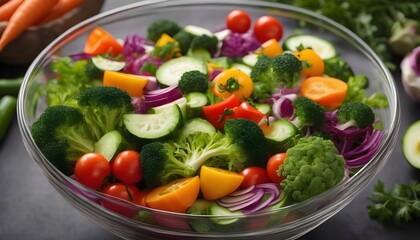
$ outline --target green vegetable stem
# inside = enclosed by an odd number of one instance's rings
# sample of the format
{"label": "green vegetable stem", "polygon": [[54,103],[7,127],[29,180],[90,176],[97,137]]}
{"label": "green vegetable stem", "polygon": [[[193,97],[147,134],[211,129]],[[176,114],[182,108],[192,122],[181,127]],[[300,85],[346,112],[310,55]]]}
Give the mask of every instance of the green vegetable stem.
{"label": "green vegetable stem", "polygon": [[6,79],[0,79],[0,96],[10,95],[13,96],[17,96],[19,92],[21,84],[23,80],[23,78],[21,77],[16,77],[18,78]]}
{"label": "green vegetable stem", "polygon": [[3,96],[0,100],[0,142],[4,138],[14,117],[16,112],[17,99],[15,96],[5,95],[7,96]]}

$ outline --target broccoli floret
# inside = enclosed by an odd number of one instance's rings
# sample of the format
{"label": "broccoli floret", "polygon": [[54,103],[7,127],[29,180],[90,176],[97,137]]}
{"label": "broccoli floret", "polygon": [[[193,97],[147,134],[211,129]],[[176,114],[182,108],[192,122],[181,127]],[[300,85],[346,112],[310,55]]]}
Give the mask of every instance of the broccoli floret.
{"label": "broccoli floret", "polygon": [[156,41],[160,38],[163,33],[165,33],[172,37],[173,36],[181,30],[181,27],[175,22],[171,20],[165,19],[157,19],[150,24],[147,29],[147,39],[151,41]]}
{"label": "broccoli floret", "polygon": [[335,57],[327,59],[324,60],[325,67],[324,74],[330,77],[338,78],[339,79],[345,82],[347,82],[349,78],[353,76],[354,74],[352,69],[348,64],[348,63],[338,56]]}
{"label": "broccoli floret", "polygon": [[181,30],[172,37],[179,43],[180,50],[181,48],[181,53],[182,55],[186,55],[190,47],[191,42],[194,37],[194,35],[184,30]]}
{"label": "broccoli floret", "polygon": [[81,92],[78,98],[78,106],[85,118],[85,120],[90,126],[92,132],[94,132],[95,140],[99,140],[105,133],[116,129],[121,126],[122,118],[124,114],[132,112],[134,108],[132,104],[130,95],[125,91],[115,87],[103,86],[91,87]]}
{"label": "broccoli floret", "polygon": [[209,84],[209,80],[206,74],[203,73],[197,70],[194,70],[186,72],[181,76],[181,78],[178,84],[179,89],[185,94],[193,92],[199,92],[206,93],[208,89]]}
{"label": "broccoli floret", "polygon": [[238,118],[239,119],[233,119],[227,120],[224,126],[224,130],[225,134],[235,141],[235,144],[238,145],[247,156],[248,162],[254,165],[266,166],[267,154],[266,152],[267,148],[267,144],[265,136],[261,129],[257,124],[250,120]]}
{"label": "broccoli floret", "polygon": [[337,184],[342,181],[345,175],[345,160],[338,152],[334,144],[331,140],[325,140],[319,137],[313,136],[306,138],[301,138],[294,147],[288,149],[286,153],[287,156],[284,162],[279,168],[277,172],[279,176],[283,176],[286,178],[280,183],[287,197],[284,198],[285,201],[290,200],[297,202],[303,201],[319,194],[333,187]]}
{"label": "broccoli floret", "polygon": [[296,86],[300,79],[300,74],[302,70],[302,62],[296,57],[292,54],[288,53],[285,53],[280,55],[273,58],[273,70],[274,76],[277,80],[280,85],[285,87],[292,88]]}
{"label": "broccoli floret", "polygon": [[227,121],[225,127],[226,133],[218,132],[213,133],[197,132],[187,135],[183,135],[178,139],[162,143],[158,142],[154,142],[144,145],[141,150],[141,162],[145,181],[148,186],[155,186],[164,184],[178,178],[192,176],[197,174],[201,166],[204,165],[226,169],[239,172],[247,166],[254,165],[258,163],[265,166],[267,158],[265,148],[265,138],[259,126],[250,120],[242,119],[233,119]]}
{"label": "broccoli floret", "polygon": [[338,109],[337,114],[338,125],[336,127],[341,130],[347,129],[351,127],[364,128],[369,126],[373,124],[375,120],[375,115],[372,109],[367,105],[361,102],[348,102],[350,103],[345,103]]}
{"label": "broccoli floret", "polygon": [[89,125],[85,122],[82,114],[77,108],[61,105],[56,105],[47,108],[43,113],[33,124],[31,128],[31,133],[38,147],[47,159],[56,167],[65,174],[70,175],[73,173],[72,166],[79,157],[85,153],[93,151],[94,145],[91,134]]}
{"label": "broccoli floret", "polygon": [[203,49],[207,51],[211,54],[215,53],[217,51],[218,47],[219,40],[218,39],[216,36],[200,35],[201,36],[195,36],[191,41],[190,46],[190,50],[193,51],[197,50],[198,49]]}
{"label": "broccoli floret", "polygon": [[255,99],[259,99],[263,100],[269,98],[271,94],[275,92],[277,88],[282,87],[286,87],[291,88],[296,87],[300,79],[300,73],[302,69],[302,62],[293,55],[288,53],[284,53],[280,55],[273,58],[263,55],[259,57],[256,63],[252,69],[250,76],[254,83],[254,87],[253,96]]}
{"label": "broccoli floret", "polygon": [[313,127],[319,130],[323,126],[325,118],[325,114],[324,110],[321,105],[317,103],[306,97],[301,96],[296,98],[293,102],[294,110],[294,114],[297,116],[291,122],[299,129],[306,127]]}

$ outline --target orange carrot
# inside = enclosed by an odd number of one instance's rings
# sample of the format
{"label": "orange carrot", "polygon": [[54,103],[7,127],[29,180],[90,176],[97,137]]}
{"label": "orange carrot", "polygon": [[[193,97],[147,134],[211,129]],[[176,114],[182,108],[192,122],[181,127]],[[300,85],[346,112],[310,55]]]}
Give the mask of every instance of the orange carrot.
{"label": "orange carrot", "polygon": [[343,81],[335,78],[314,76],[316,77],[310,77],[304,80],[301,86],[301,94],[306,97],[318,103],[323,106],[333,109],[339,107],[343,102],[346,96],[347,90],[348,89],[347,84]]}
{"label": "orange carrot", "polygon": [[51,10],[58,0],[27,0],[22,3],[14,13],[11,17],[0,39],[0,51],[9,43],[19,36],[21,33],[31,26],[45,17],[47,13]]}
{"label": "orange carrot", "polygon": [[18,7],[22,4],[23,0],[11,0],[7,2],[0,6],[0,22],[3,21],[9,21],[11,17]]}
{"label": "orange carrot", "polygon": [[54,6],[46,17],[41,20],[39,24],[44,24],[56,19],[71,11],[71,10],[75,8],[84,2],[86,0],[58,0],[58,1]]}

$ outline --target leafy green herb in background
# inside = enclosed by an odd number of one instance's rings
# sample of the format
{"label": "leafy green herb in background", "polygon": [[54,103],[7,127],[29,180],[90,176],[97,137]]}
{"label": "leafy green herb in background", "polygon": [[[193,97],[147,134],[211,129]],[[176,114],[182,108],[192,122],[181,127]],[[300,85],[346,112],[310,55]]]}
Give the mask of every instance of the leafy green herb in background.
{"label": "leafy green herb in background", "polygon": [[[369,44],[372,48],[391,70],[396,70],[395,65],[392,61],[393,56],[396,54],[391,51],[396,47],[390,48],[389,40],[391,36],[396,34],[395,31],[400,31],[402,25],[406,24],[407,20],[412,19],[416,20],[417,24],[417,32],[413,34],[417,37],[413,37],[401,36],[410,41],[416,41],[412,45],[420,44],[420,24],[419,20],[420,12],[420,1],[406,0],[392,1],[394,0],[301,0],[271,0],[271,2],[276,2],[294,5],[303,8],[314,11],[332,19],[348,28]],[[408,43],[401,40],[397,44],[407,45]]]}
{"label": "leafy green herb in background", "polygon": [[416,182],[409,184],[395,184],[389,191],[385,190],[383,182],[378,181],[375,186],[374,190],[369,197],[370,201],[374,204],[368,206],[369,216],[377,220],[382,223],[393,223],[400,225],[408,222],[414,219],[420,219],[420,183]]}

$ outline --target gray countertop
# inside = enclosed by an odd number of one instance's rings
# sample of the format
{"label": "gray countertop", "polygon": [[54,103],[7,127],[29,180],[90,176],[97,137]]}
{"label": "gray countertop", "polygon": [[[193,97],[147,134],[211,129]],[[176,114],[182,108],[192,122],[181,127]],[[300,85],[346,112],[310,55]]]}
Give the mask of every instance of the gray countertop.
{"label": "gray countertop", "polygon": [[[60,196],[47,181],[37,166],[30,158],[23,144],[16,119],[15,119],[5,140],[0,145],[0,239],[63,239],[67,240],[94,239],[110,240],[118,238],[95,223],[77,210]],[[404,158],[401,148],[401,138],[404,130],[413,122],[420,119],[420,105],[413,102],[406,96],[401,86],[399,74],[395,74],[395,78],[399,91],[402,109],[401,127],[396,145],[388,162],[383,169],[367,187],[363,192],[341,211],[314,230],[305,235],[300,239],[338,239],[351,240],[362,239],[377,240],[406,239],[419,239],[420,233],[420,220],[403,227],[380,224],[369,218],[367,210],[368,196],[372,191],[377,180],[382,180],[387,188],[391,187],[394,183],[408,183],[415,180],[420,180],[420,171],[411,167]],[[18,74],[22,74],[27,70],[23,67],[4,66],[0,62],[0,78],[8,77]],[[133,2],[128,0],[106,1],[103,11],[122,5]]]}

